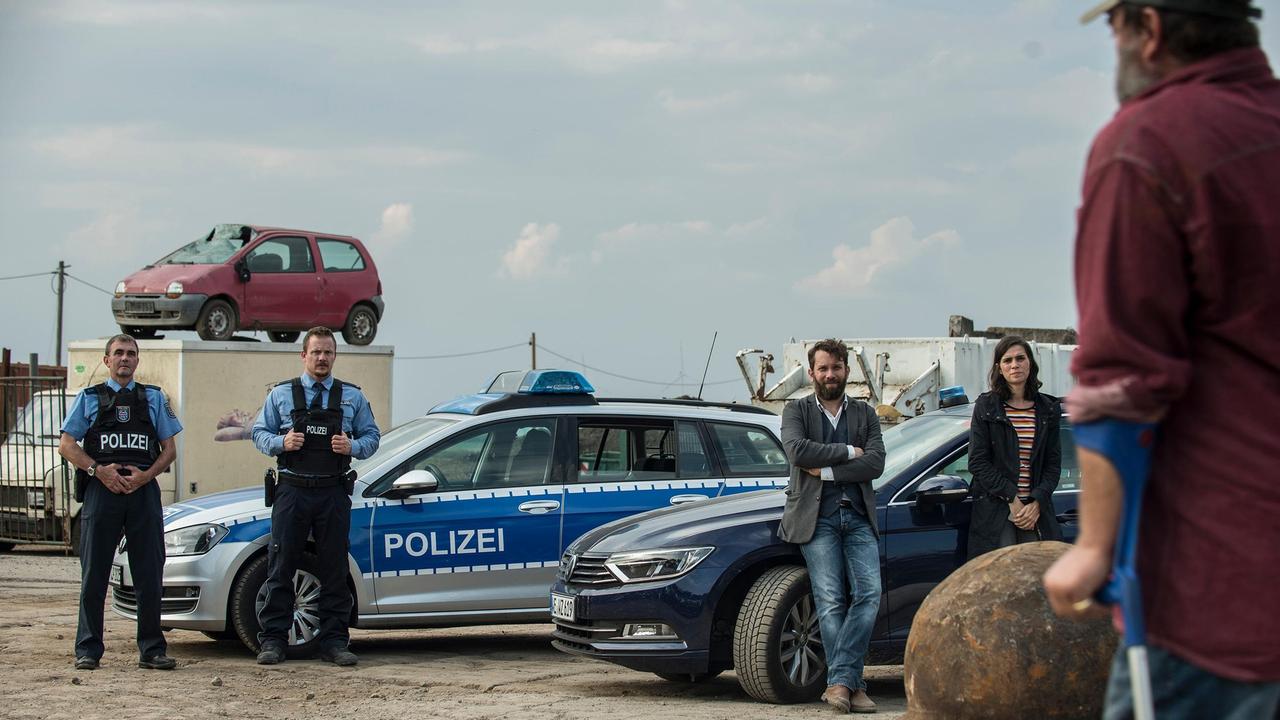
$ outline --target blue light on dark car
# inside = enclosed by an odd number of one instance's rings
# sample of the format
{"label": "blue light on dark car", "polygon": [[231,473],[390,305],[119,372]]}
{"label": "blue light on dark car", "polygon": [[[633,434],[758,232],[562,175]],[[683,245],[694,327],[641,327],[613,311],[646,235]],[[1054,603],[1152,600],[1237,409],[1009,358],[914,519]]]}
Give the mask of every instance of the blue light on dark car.
{"label": "blue light on dark car", "polygon": [[968,404],[969,400],[964,390],[963,386],[952,386],[943,388],[939,392],[939,400],[940,407],[944,408],[959,405]]}

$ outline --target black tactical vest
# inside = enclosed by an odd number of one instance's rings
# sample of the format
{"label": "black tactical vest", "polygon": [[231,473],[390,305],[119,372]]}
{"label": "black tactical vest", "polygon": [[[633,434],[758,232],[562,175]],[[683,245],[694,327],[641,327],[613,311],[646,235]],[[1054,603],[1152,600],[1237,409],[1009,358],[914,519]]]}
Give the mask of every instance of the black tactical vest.
{"label": "black tactical vest", "polygon": [[83,440],[83,446],[87,454],[100,464],[132,465],[141,469],[149,468],[160,453],[160,442],[151,418],[147,397],[148,392],[161,392],[159,388],[135,383],[134,390],[122,389],[115,393],[105,382],[93,388],[98,400],[98,412]]}
{"label": "black tactical vest", "polygon": [[304,434],[303,447],[296,451],[287,451],[278,456],[278,468],[293,474],[310,477],[337,477],[346,473],[350,466],[350,456],[336,453],[331,448],[331,438],[342,432],[343,413],[341,407],[343,383],[335,377],[325,408],[309,409],[304,399],[304,390],[301,378],[294,378],[291,382],[293,398],[293,409],[291,413],[292,429]]}

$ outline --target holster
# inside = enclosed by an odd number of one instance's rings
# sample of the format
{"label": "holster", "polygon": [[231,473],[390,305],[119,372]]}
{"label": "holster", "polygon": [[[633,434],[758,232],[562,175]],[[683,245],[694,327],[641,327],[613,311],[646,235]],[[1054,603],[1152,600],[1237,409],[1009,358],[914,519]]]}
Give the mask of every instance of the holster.
{"label": "holster", "polygon": [[277,484],[275,470],[268,468],[264,474],[264,500],[267,507],[273,506],[276,494]]}
{"label": "holster", "polygon": [[83,470],[77,468],[74,473],[74,498],[76,502],[83,503],[86,495],[88,485],[91,479],[89,475]]}
{"label": "holster", "polygon": [[355,481],[357,477],[356,471],[348,469],[343,476],[344,484],[344,488],[348,496],[353,495]]}

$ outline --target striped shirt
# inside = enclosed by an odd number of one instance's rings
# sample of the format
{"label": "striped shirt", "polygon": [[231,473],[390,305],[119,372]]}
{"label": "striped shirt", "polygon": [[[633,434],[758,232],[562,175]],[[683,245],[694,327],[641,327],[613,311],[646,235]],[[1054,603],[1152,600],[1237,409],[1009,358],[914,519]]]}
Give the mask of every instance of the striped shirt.
{"label": "striped shirt", "polygon": [[1019,472],[1017,482],[1017,493],[1019,498],[1026,498],[1030,496],[1031,486],[1031,459],[1035,434],[1036,415],[1034,406],[1024,409],[1017,409],[1005,402],[1005,412],[1017,435],[1019,450]]}

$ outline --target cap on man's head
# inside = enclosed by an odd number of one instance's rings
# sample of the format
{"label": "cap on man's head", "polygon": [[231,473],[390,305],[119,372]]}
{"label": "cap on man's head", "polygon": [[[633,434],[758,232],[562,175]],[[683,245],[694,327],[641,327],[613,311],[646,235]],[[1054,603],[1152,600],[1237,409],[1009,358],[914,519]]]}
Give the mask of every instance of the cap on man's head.
{"label": "cap on man's head", "polygon": [[1192,14],[1197,14],[1237,20],[1262,17],[1262,9],[1251,6],[1251,0],[1106,0],[1091,9],[1081,17],[1081,23],[1087,24],[1099,16],[1112,10],[1122,4],[1150,7]]}

